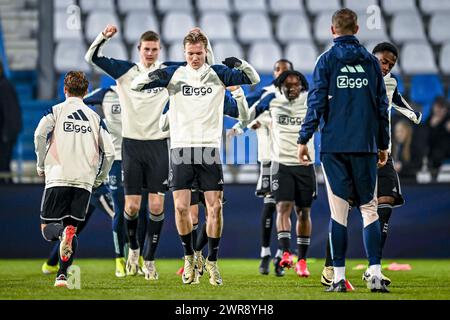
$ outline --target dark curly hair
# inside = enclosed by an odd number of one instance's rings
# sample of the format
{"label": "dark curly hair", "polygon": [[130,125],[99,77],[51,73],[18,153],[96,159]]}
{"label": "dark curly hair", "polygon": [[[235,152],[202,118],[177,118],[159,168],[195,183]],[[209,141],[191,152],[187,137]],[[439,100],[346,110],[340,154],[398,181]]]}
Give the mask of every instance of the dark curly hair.
{"label": "dark curly hair", "polygon": [[307,80],[303,74],[298,71],[294,70],[285,70],[275,81],[275,86],[281,90],[281,87],[286,79],[291,75],[296,76],[299,78],[302,87],[302,91],[308,91],[309,89],[309,85]]}

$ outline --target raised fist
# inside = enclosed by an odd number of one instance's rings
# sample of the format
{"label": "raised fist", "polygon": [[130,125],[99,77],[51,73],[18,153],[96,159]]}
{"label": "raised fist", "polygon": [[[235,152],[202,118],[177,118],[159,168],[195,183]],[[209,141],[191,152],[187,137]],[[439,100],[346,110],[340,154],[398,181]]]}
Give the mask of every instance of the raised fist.
{"label": "raised fist", "polygon": [[110,38],[114,36],[118,31],[117,27],[113,25],[107,25],[103,32],[102,32],[105,37]]}
{"label": "raised fist", "polygon": [[235,68],[241,66],[242,62],[242,61],[234,57],[228,57],[228,58],[221,62],[225,65],[230,68]]}

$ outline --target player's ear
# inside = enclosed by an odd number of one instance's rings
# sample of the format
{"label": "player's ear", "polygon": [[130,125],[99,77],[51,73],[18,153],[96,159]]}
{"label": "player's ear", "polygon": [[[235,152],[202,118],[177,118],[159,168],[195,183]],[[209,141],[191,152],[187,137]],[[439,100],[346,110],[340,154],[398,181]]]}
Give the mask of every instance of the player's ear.
{"label": "player's ear", "polygon": [[331,31],[332,35],[336,35],[335,29],[333,25],[331,25]]}
{"label": "player's ear", "polygon": [[359,25],[356,25],[354,30],[354,34],[357,34],[359,30]]}

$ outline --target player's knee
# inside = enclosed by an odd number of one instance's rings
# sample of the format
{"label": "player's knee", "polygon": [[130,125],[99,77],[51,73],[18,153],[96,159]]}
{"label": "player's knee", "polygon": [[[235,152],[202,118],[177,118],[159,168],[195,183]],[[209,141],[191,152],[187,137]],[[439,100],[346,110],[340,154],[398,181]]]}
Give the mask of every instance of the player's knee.
{"label": "player's knee", "polygon": [[183,203],[176,203],[175,205],[175,209],[176,213],[183,216],[189,214],[189,205],[187,205]]}
{"label": "player's knee", "polygon": [[153,203],[149,205],[150,212],[155,215],[160,215],[163,211],[164,207],[162,203]]}
{"label": "player's knee", "polygon": [[302,221],[302,222],[307,221],[310,219],[310,209],[304,208],[296,211],[297,213],[298,219]]}
{"label": "player's knee", "polygon": [[52,240],[47,239],[46,235],[45,234],[44,229],[45,229],[47,225],[45,224],[41,224],[41,232],[42,236],[44,239],[45,240],[50,242]]}
{"label": "player's knee", "polygon": [[125,204],[125,210],[129,216],[134,216],[139,213],[140,207],[139,203],[135,202],[129,202]]}
{"label": "player's knee", "polygon": [[289,214],[289,216],[292,209],[292,204],[288,202],[279,202],[277,205],[277,210],[279,214],[284,215]]}

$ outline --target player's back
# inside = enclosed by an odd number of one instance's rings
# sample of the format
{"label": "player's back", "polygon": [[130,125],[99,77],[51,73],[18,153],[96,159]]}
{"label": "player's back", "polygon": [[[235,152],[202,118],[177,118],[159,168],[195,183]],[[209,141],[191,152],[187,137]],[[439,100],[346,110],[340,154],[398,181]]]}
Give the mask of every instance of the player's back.
{"label": "player's back", "polygon": [[100,151],[99,147],[100,131],[102,124],[100,117],[92,110],[84,104],[80,98],[69,97],[62,103],[54,106],[49,110],[53,115],[55,125],[50,137],[48,151],[45,160],[46,187],[63,186],[70,186],[84,188],[90,190],[97,174],[98,168],[100,161]]}
{"label": "player's back", "polygon": [[[322,152],[377,152],[377,138],[379,132],[381,100],[386,98],[384,85],[379,64],[376,58],[363,47],[354,36],[342,36],[334,39],[335,45],[319,58],[316,66],[313,86],[310,91],[308,105],[321,105],[326,101],[327,107],[323,114],[323,121],[321,125],[322,140],[321,147]],[[323,88],[327,87],[327,93]]]}

